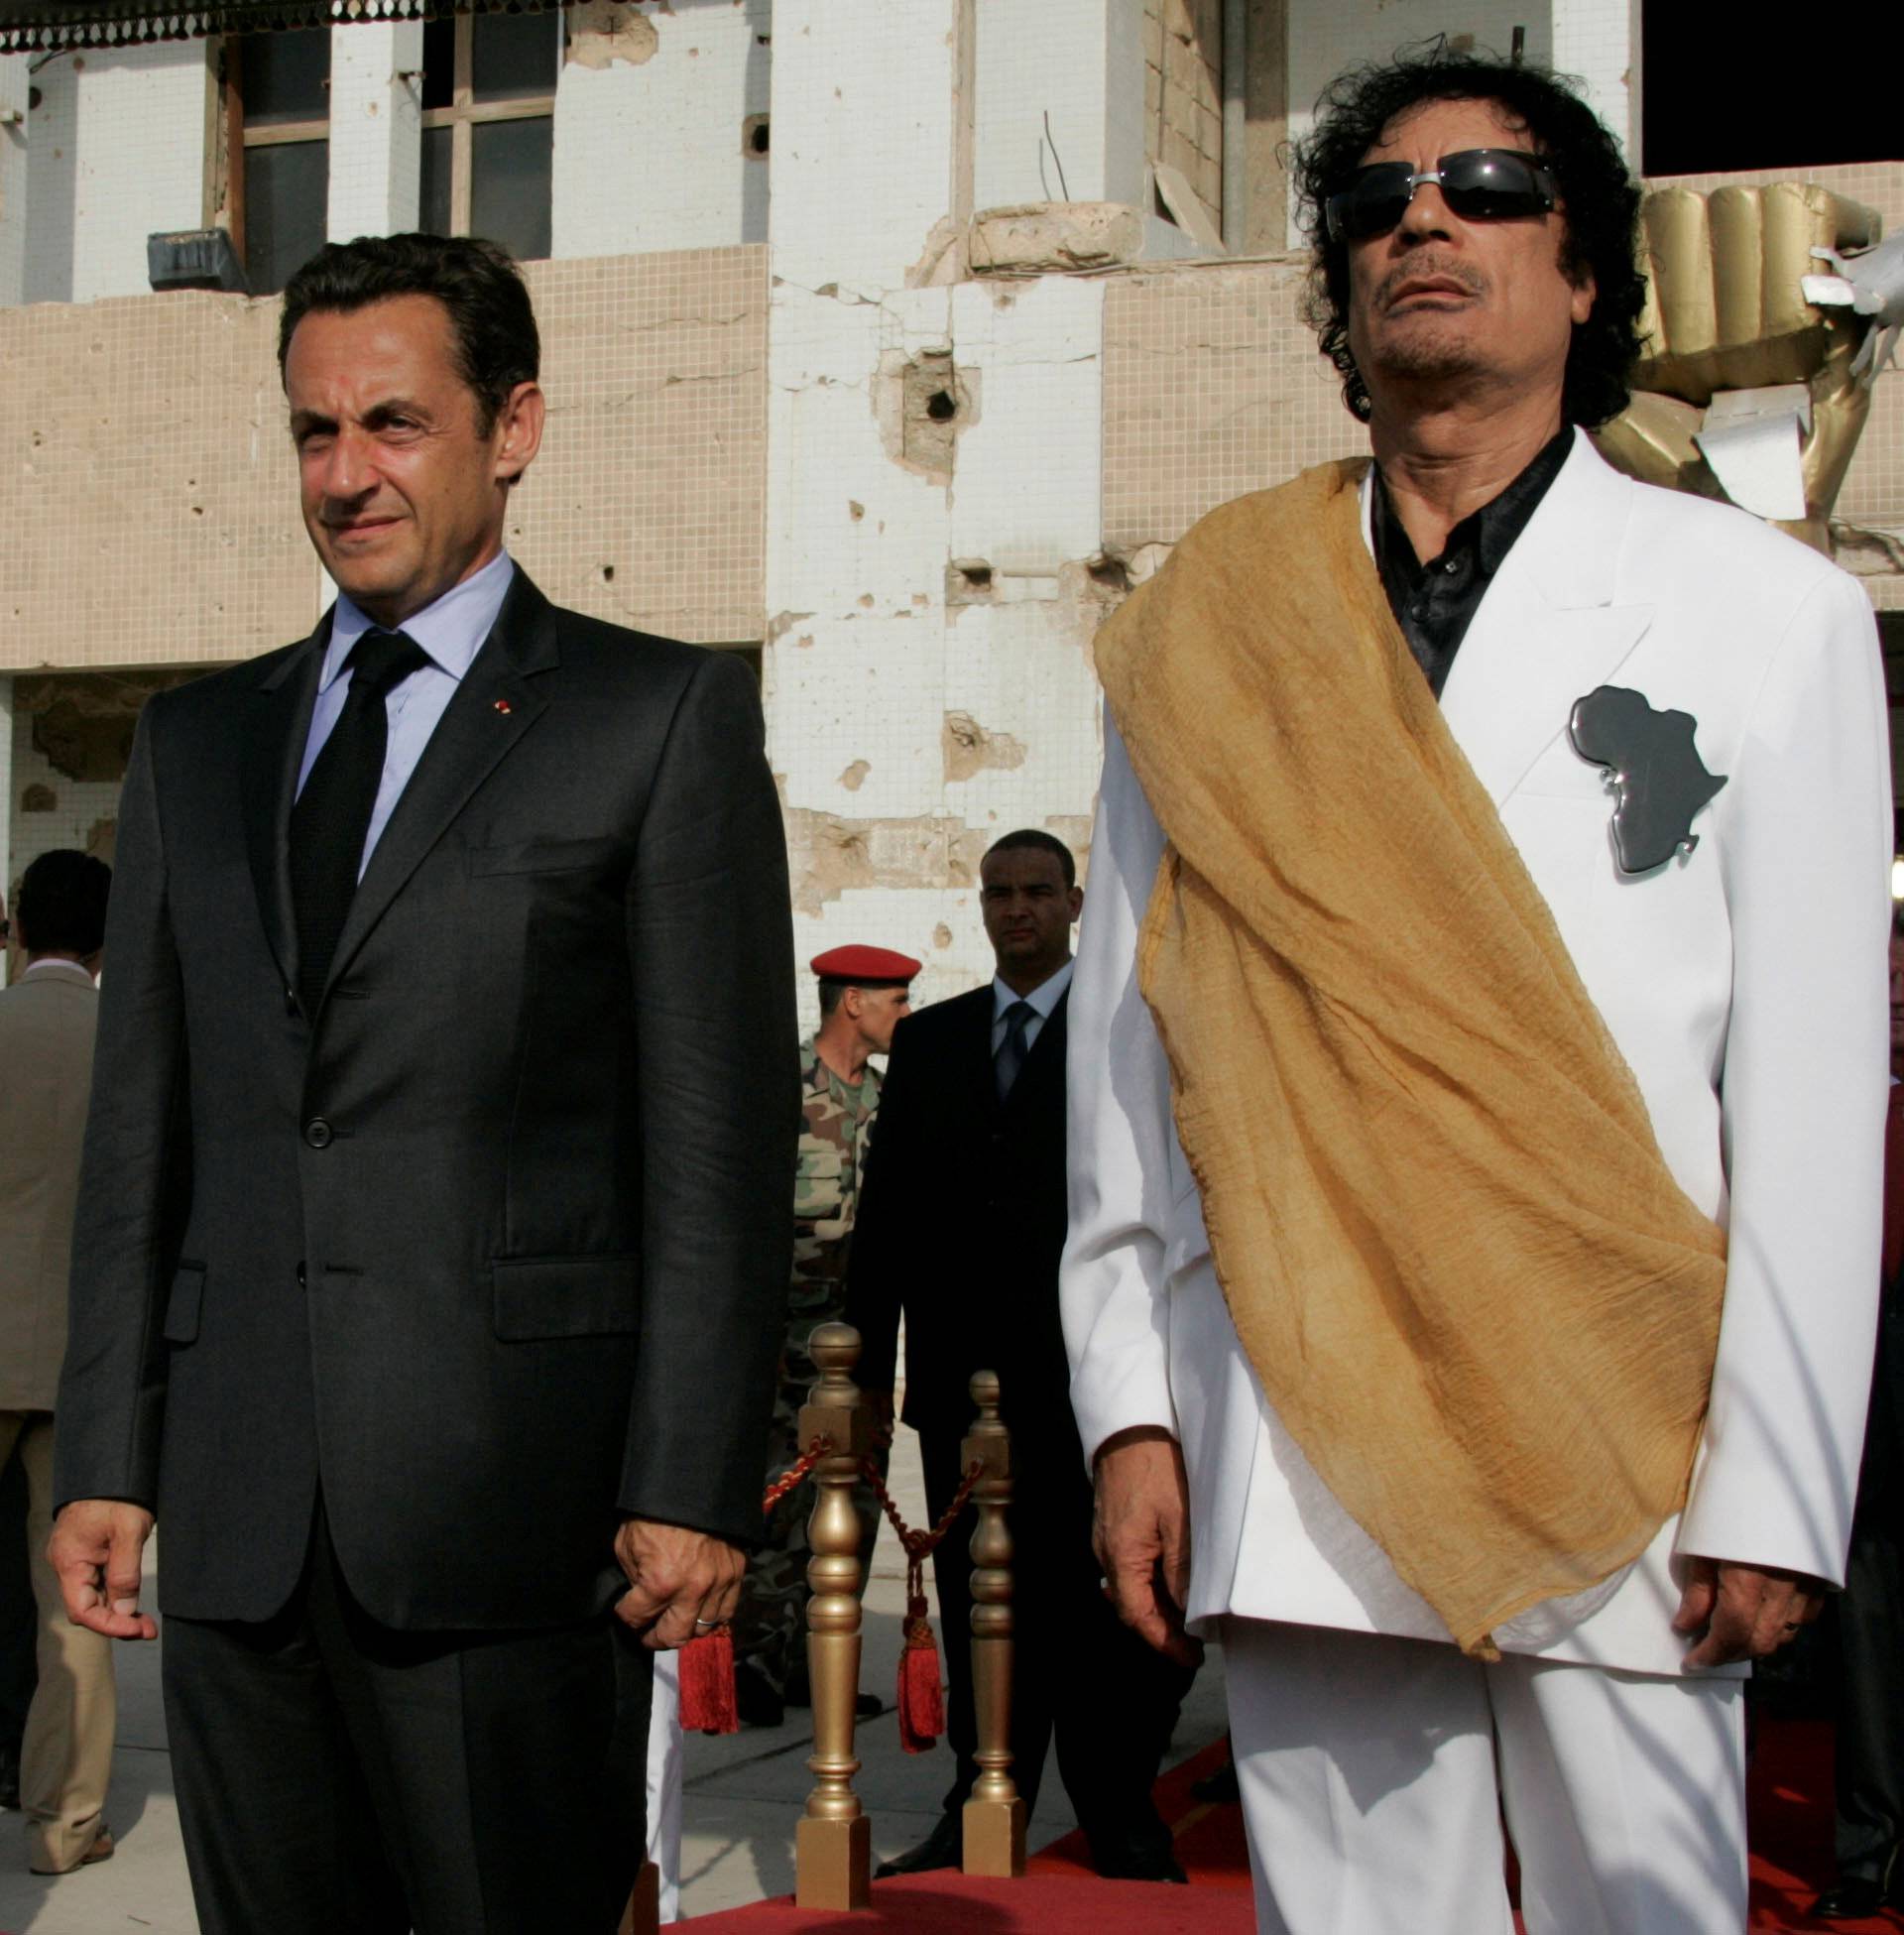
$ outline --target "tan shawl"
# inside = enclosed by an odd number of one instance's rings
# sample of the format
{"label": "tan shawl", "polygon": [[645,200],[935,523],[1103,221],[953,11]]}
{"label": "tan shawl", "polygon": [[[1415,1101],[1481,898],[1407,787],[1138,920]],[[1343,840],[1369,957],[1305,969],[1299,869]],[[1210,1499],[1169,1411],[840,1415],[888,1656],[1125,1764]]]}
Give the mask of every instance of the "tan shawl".
{"label": "tan shawl", "polygon": [[1489,1656],[1493,1629],[1535,1604],[1592,1587],[1636,1557],[1683,1502],[1710,1387],[1725,1275],[1723,1234],[1680,1190],[1659,1152],[1639,1089],[1581,981],[1550,912],[1407,653],[1361,534],[1358,463],[1342,463],[1229,505],[1203,520],[1099,636],[1098,668],[1135,773],[1169,842],[1139,939],[1138,978],[1169,1056],[1178,1133],[1199,1186],[1216,1270],[1244,1347],[1275,1410],[1330,1490],[1469,1651]]}

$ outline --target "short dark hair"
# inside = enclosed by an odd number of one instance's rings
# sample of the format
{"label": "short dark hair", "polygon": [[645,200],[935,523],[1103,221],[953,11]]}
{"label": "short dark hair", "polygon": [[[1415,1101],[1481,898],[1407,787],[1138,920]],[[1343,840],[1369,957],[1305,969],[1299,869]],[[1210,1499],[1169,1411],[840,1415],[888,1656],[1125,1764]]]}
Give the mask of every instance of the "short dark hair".
{"label": "short dark hair", "polygon": [[837,1011],[847,988],[856,984],[846,980],[822,979],[818,982],[818,1002],[820,1019],[824,1021]]}
{"label": "short dark hair", "polygon": [[988,859],[998,853],[1016,850],[1034,850],[1048,852],[1057,859],[1067,891],[1076,886],[1076,862],[1071,850],[1053,835],[1040,829],[1023,828],[1007,833],[990,846],[982,858]]}
{"label": "short dark hair", "polygon": [[95,857],[74,849],[54,849],[42,854],[26,868],[17,899],[15,918],[19,939],[30,954],[54,953],[87,957],[103,947],[111,869]]}
{"label": "short dark hair", "polygon": [[405,233],[324,245],[297,271],[286,286],[278,348],[282,382],[293,335],[298,323],[310,312],[349,312],[406,295],[432,297],[446,309],[454,335],[459,373],[477,400],[479,433],[487,436],[514,387],[539,376],[539,338],[532,301],[516,263],[499,244],[479,238]]}
{"label": "short dark hair", "polygon": [[1318,332],[1320,348],[1342,376],[1345,401],[1354,417],[1367,422],[1371,402],[1350,351],[1348,243],[1330,239],[1324,214],[1329,197],[1347,187],[1368,152],[1398,118],[1427,101],[1470,100],[1493,103],[1522,128],[1558,183],[1565,230],[1559,267],[1577,286],[1591,274],[1597,291],[1590,318],[1575,326],[1565,376],[1563,414],[1568,422],[1594,428],[1624,410],[1640,345],[1639,322],[1646,290],[1637,255],[1637,222],[1640,197],[1616,142],[1565,76],[1489,55],[1455,52],[1440,38],[1399,52],[1391,61],[1355,67],[1335,78],[1318,99],[1316,131],[1292,151],[1301,224],[1313,250],[1305,317]]}

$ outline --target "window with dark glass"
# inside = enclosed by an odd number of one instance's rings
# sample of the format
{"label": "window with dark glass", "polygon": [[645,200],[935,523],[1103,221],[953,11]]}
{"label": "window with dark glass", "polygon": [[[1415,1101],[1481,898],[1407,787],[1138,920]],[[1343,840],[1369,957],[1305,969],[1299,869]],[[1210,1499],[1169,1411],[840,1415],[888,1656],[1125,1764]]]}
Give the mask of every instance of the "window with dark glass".
{"label": "window with dark glass", "polygon": [[490,13],[432,21],[424,29],[420,225],[426,232],[449,235],[473,234],[498,242],[520,261],[543,258],[550,253],[553,105],[563,47],[561,14],[553,10],[537,14]]}
{"label": "window with dark glass", "polygon": [[229,224],[253,294],[280,292],[296,269],[326,240],[330,33],[326,28],[245,36],[227,42],[226,78],[230,160]]}

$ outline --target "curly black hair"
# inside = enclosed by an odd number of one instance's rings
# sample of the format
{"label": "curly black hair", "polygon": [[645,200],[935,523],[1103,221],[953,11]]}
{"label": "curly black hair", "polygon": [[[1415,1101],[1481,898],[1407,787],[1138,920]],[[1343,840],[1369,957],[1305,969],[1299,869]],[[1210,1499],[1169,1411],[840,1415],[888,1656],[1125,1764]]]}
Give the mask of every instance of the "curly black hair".
{"label": "curly black hair", "polygon": [[1565,375],[1563,414],[1568,422],[1593,428],[1618,414],[1628,404],[1630,374],[1640,348],[1639,320],[1646,294],[1637,251],[1638,191],[1615,141],[1564,75],[1488,55],[1453,51],[1439,39],[1399,51],[1392,61],[1353,67],[1330,83],[1318,100],[1315,132],[1292,149],[1293,172],[1302,226],[1312,248],[1312,269],[1304,313],[1343,380],[1344,398],[1353,416],[1368,422],[1372,405],[1350,350],[1348,244],[1329,238],[1325,217],[1327,198],[1347,187],[1368,152],[1398,118],[1427,101],[1477,100],[1494,103],[1526,130],[1529,149],[1538,154],[1557,180],[1565,227],[1559,266],[1577,284],[1591,273],[1597,292],[1591,316],[1575,327]]}

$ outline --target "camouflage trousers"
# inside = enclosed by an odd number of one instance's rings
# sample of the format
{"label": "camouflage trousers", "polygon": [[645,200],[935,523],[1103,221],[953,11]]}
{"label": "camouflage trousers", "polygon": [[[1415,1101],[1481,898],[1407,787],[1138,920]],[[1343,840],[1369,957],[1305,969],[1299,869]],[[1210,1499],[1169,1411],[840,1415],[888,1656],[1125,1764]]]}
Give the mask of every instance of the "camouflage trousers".
{"label": "camouflage trousers", "polygon": [[[804,1703],[806,1680],[805,1651],[806,1568],[811,1555],[806,1531],[816,1496],[809,1481],[797,1486],[779,1501],[766,1520],[763,1545],[751,1559],[732,1631],[737,1662],[748,1662],[783,1699],[791,1686],[796,1703]],[[809,1397],[814,1371],[804,1347],[804,1324],[798,1344],[789,1336],[785,1367],[774,1400],[763,1491],[795,1465],[804,1448],[798,1441],[798,1413]],[[870,1486],[863,1481],[855,1488],[854,1502],[861,1520],[860,1559],[863,1592],[883,1515]],[[883,1480],[888,1468],[888,1450],[883,1446],[874,1453]]]}

